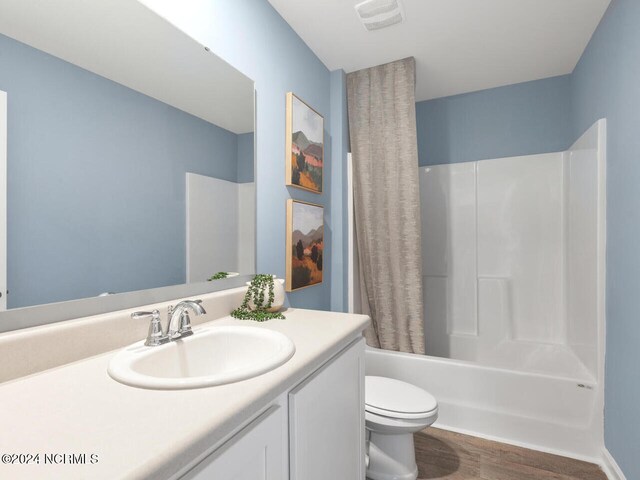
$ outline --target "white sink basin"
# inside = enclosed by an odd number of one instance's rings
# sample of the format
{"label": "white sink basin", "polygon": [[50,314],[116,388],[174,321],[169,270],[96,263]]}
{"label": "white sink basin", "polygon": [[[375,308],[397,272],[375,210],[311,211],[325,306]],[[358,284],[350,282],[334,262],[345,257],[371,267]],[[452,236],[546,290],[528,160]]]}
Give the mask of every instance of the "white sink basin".
{"label": "white sink basin", "polygon": [[221,326],[194,330],[192,336],[155,347],[145,347],[143,341],[132,345],[122,350],[113,357],[108,368],[109,375],[117,381],[132,386],[153,389],[182,389],[206,387],[230,383],[254,377],[275,369],[288,361],[295,352],[295,346],[288,337],[278,332],[262,328],[237,326]]}

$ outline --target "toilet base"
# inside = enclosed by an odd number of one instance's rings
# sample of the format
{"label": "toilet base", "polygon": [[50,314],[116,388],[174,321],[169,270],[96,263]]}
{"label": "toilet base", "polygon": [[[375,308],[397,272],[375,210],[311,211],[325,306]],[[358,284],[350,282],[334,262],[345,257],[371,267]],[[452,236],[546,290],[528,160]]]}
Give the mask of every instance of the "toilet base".
{"label": "toilet base", "polygon": [[366,477],[371,480],[416,480],[418,475],[418,471],[415,459],[415,450],[413,437],[413,433],[405,433],[393,435],[387,434],[382,434],[370,431],[370,436],[368,445],[369,463],[366,472]]}

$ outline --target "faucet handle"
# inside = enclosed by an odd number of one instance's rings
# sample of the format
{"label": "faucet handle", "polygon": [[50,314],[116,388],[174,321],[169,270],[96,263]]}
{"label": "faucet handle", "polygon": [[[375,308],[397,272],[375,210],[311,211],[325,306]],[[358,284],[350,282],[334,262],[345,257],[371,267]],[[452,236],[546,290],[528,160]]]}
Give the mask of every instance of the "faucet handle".
{"label": "faucet handle", "polygon": [[158,310],[155,310],[151,312],[141,311],[135,312],[131,314],[131,318],[135,320],[143,319],[152,318],[157,314],[159,318],[160,315]]}
{"label": "faucet handle", "polygon": [[132,319],[137,320],[150,318],[151,320],[149,327],[148,334],[145,343],[146,346],[157,346],[168,342],[169,338],[163,331],[161,323],[160,314],[159,310],[154,310],[151,312],[136,312],[131,315]]}

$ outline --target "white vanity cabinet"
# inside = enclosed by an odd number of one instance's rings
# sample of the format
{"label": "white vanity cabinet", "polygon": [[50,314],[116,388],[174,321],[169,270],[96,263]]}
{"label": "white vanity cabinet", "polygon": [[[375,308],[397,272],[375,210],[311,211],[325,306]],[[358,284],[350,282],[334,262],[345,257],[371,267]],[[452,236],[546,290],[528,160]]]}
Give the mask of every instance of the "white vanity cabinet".
{"label": "white vanity cabinet", "polygon": [[281,480],[286,479],[287,463],[287,452],[286,431],[283,427],[286,421],[286,410],[278,405],[274,405],[234,436],[220,448],[207,457],[186,475],[181,479],[186,480]]}
{"label": "white vanity cabinet", "polygon": [[289,393],[290,480],[349,480],[364,479],[365,444],[364,407],[364,340],[360,340],[330,362],[322,367]]}
{"label": "white vanity cabinet", "polygon": [[181,478],[186,480],[365,480],[364,451],[364,339],[355,341],[316,370],[240,431]]}

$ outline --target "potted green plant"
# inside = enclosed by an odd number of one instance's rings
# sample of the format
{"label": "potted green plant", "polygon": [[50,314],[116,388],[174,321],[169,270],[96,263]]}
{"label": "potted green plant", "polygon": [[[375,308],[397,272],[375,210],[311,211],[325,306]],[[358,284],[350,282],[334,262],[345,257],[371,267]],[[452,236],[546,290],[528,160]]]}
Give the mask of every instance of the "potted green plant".
{"label": "potted green plant", "polygon": [[284,303],[284,288],[281,281],[276,279],[274,275],[266,274],[258,274],[249,282],[247,282],[248,288],[241,306],[230,313],[232,317],[243,320],[252,320],[261,322],[272,319],[285,319],[284,315],[279,312]]}

